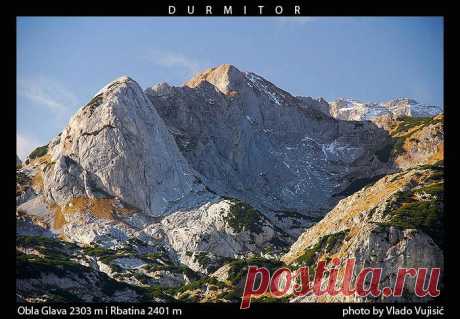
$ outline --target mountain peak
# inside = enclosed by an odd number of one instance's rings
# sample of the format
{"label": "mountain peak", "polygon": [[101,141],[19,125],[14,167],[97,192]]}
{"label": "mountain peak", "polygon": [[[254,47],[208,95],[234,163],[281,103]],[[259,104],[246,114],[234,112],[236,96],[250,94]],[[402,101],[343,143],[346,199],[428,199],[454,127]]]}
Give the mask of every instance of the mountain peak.
{"label": "mountain peak", "polygon": [[222,65],[212,68],[207,69],[204,71],[194,76],[192,79],[185,83],[185,86],[192,88],[199,86],[204,80],[212,84],[217,88],[223,93],[227,95],[236,90],[240,87],[245,78],[242,72],[234,66],[230,64],[222,64]]}
{"label": "mountain peak", "polygon": [[147,95],[156,96],[161,96],[169,93],[170,91],[171,93],[172,88],[169,84],[165,82],[161,82],[161,83],[156,84],[146,89],[145,92]]}
{"label": "mountain peak", "polygon": [[408,97],[400,97],[393,99],[383,103],[385,104],[396,104],[400,103],[413,104],[419,104],[416,100]]}
{"label": "mountain peak", "polygon": [[127,75],[123,75],[110,82],[107,84],[95,94],[95,97],[108,91],[111,91],[111,89],[122,84],[131,85],[133,85],[140,88],[138,83],[128,76]]}

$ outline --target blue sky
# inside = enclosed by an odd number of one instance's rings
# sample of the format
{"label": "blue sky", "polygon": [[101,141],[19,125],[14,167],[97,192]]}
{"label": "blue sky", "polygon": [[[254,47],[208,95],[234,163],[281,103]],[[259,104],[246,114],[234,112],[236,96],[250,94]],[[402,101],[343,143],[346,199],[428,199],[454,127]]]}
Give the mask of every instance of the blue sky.
{"label": "blue sky", "polygon": [[349,18],[309,17],[293,18],[243,17],[135,18],[19,17],[17,23],[17,151],[22,160],[37,146],[45,144],[65,127],[71,116],[107,83],[121,75],[129,75],[144,88],[164,81],[174,85],[181,85],[199,71],[218,64],[231,63],[241,70],[255,72],[295,95],[323,97],[330,101],[338,97],[350,97],[365,101],[382,101],[397,97],[413,97],[421,103],[443,105],[443,19],[436,17],[387,17]]}

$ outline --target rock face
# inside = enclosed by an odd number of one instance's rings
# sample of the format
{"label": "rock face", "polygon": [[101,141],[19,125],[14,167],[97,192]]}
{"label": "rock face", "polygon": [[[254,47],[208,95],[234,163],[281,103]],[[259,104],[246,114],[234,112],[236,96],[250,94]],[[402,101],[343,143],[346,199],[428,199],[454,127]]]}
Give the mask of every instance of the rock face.
{"label": "rock face", "polygon": [[[323,220],[303,233],[293,245],[288,253],[282,257],[282,261],[296,266],[313,264],[320,260],[338,257],[343,262],[339,267],[345,268],[345,258],[356,258],[355,277],[363,267],[379,267],[383,269],[381,287],[393,287],[398,269],[402,267],[443,267],[444,228],[443,223],[443,166],[434,166],[420,166],[395,174],[386,176],[373,185],[365,188],[340,201],[334,209],[329,212]],[[294,299],[297,302],[334,301],[368,301],[373,298],[363,298],[355,296],[347,297],[339,295],[335,297],[322,297],[310,296]],[[404,298],[405,301],[421,301],[414,295],[414,280],[407,284],[407,293]],[[386,302],[393,299],[380,297]]]}
{"label": "rock face", "polygon": [[121,77],[106,86],[85,106],[73,117],[66,128],[49,146],[50,163],[44,174],[44,190],[47,198],[61,206],[66,204],[75,197],[101,198],[108,197],[116,197],[128,205],[153,216],[158,216],[209,198],[211,194],[207,193],[194,172],[181,155],[163,122],[136,82],[127,77]]}
{"label": "rock face", "polygon": [[355,179],[384,173],[389,168],[373,156],[379,148],[389,142],[388,134],[371,123],[353,123],[336,120],[305,104],[319,105],[324,102],[305,99],[299,100],[254,73],[242,72],[230,65],[222,65],[197,75],[183,87],[170,87],[165,84],[149,88],[145,92],[175,138],[181,152],[195,170],[203,176],[203,183],[216,194],[240,198],[268,214],[291,212],[313,217],[319,217],[336,202],[334,195],[340,193]]}
{"label": "rock face", "polygon": [[332,117],[343,120],[354,121],[374,120],[380,117],[399,117],[403,116],[420,117],[432,117],[443,112],[442,107],[421,104],[412,99],[406,98],[399,98],[384,102],[378,103],[367,103],[351,99],[345,99],[341,98],[329,103],[329,109],[322,107],[326,114],[330,114]]}
{"label": "rock face", "polygon": [[396,168],[401,169],[406,169],[418,165],[433,164],[444,159],[444,146],[443,113],[431,118],[422,118],[402,117],[396,118],[382,117],[375,120],[376,125],[385,129],[393,139],[393,143],[381,149],[377,154],[382,161],[391,161]]}
{"label": "rock face", "polygon": [[322,98],[320,98],[316,99],[311,97],[307,97],[297,96],[296,98],[307,108],[312,108],[317,110],[321,112],[326,115],[330,116],[330,106],[328,102]]}

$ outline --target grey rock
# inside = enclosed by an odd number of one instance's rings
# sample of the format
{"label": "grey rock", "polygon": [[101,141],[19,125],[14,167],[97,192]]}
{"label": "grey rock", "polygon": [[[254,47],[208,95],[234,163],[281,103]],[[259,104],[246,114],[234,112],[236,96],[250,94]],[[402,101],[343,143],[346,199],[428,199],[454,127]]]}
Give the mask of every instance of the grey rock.
{"label": "grey rock", "polygon": [[76,197],[85,196],[90,198],[101,197],[116,197],[134,208],[154,216],[158,216],[208,199],[212,197],[199,182],[198,174],[191,169],[179,151],[163,122],[136,82],[127,77],[122,77],[105,86],[86,106],[82,107],[72,119],[67,127],[55,141],[51,143],[50,151],[54,165],[45,173],[44,183],[45,193],[48,199],[62,205]]}
{"label": "grey rock", "polygon": [[[388,167],[374,157],[375,151],[389,141],[387,133],[369,122],[355,123],[336,120],[313,108],[306,107],[306,102],[313,104],[313,100],[299,100],[254,73],[242,72],[230,65],[222,65],[199,74],[183,87],[170,87],[166,90],[156,87],[148,88],[145,92],[174,137],[182,153],[194,169],[203,176],[203,182],[209,189],[218,194],[242,199],[268,214],[278,212],[296,212],[315,217],[320,216],[338,200],[334,197],[346,188],[354,179],[368,177],[386,172]],[[314,102],[324,105],[325,101]]]}

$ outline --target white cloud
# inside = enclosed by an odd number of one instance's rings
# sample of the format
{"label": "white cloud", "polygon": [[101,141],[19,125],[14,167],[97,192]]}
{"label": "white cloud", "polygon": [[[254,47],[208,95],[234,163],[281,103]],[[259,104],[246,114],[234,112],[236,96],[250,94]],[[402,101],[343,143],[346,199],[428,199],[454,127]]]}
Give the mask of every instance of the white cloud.
{"label": "white cloud", "polygon": [[25,160],[25,159],[35,148],[44,144],[46,143],[42,143],[37,139],[33,137],[25,135],[26,134],[17,133],[16,137],[16,141],[17,155],[20,157],[21,161]]}
{"label": "white cloud", "polygon": [[184,55],[180,53],[168,51],[159,50],[155,49],[150,51],[149,60],[157,65],[170,68],[179,68],[184,70],[189,76],[197,73],[203,68],[203,64],[192,58]]}
{"label": "white cloud", "polygon": [[[18,77],[17,87],[18,107],[21,106],[21,113],[17,113],[19,117],[25,112],[32,114],[40,113],[41,117],[48,118],[53,125],[60,126],[65,123],[74,111],[76,106],[78,106],[78,102],[77,98],[73,92],[59,82],[47,76],[32,76],[28,77]],[[27,133],[21,132],[17,132],[17,155],[23,160],[37,147],[46,144],[46,141],[41,140],[30,133],[37,129],[30,116],[26,119],[20,119],[26,121],[22,124],[27,128]],[[43,134],[49,129],[54,131],[54,128],[40,126]]]}
{"label": "white cloud", "polygon": [[18,95],[23,97],[40,106],[43,106],[57,115],[64,115],[75,108],[78,102],[76,96],[67,88],[60,83],[47,77],[41,76],[31,78],[24,78],[19,80],[18,87]]}

